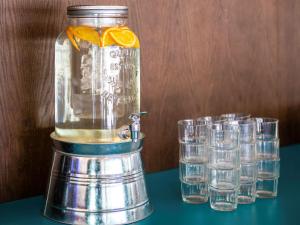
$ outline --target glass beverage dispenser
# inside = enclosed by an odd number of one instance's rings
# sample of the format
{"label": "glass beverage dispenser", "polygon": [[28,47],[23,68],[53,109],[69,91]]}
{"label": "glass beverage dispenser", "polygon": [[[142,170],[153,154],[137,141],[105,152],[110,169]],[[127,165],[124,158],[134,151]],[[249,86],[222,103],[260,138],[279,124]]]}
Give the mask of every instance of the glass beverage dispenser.
{"label": "glass beverage dispenser", "polygon": [[148,199],[144,178],[140,153],[143,143],[143,135],[140,131],[140,116],[144,114],[140,109],[140,45],[137,37],[128,27],[127,22],[128,8],[123,6],[71,6],[67,8],[68,20],[68,25],[65,31],[60,34],[55,43],[55,131],[51,134],[54,144],[54,156],[49,183],[44,215],[52,219],[69,224],[122,224],[131,223],[144,218],[152,212]]}

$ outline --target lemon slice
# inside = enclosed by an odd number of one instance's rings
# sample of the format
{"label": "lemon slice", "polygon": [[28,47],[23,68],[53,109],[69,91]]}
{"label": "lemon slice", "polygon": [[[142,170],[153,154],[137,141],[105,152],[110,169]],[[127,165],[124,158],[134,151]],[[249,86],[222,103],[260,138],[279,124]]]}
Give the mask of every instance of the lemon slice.
{"label": "lemon slice", "polygon": [[137,37],[136,36],[133,32],[128,29],[122,29],[118,28],[120,29],[114,30],[109,31],[109,35],[113,38],[115,42],[121,46],[130,48],[135,46],[133,45],[135,45],[137,41]]}

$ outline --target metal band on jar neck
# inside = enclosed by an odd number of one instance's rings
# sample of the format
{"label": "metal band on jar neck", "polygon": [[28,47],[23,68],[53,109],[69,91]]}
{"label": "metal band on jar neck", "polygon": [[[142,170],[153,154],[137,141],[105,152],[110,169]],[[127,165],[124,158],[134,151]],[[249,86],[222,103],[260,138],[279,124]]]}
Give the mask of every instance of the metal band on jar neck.
{"label": "metal band on jar neck", "polygon": [[74,6],[69,6],[67,9],[67,13],[68,17],[78,17],[107,18],[127,18],[128,16],[128,7],[126,6],[107,6],[87,5],[72,5]]}

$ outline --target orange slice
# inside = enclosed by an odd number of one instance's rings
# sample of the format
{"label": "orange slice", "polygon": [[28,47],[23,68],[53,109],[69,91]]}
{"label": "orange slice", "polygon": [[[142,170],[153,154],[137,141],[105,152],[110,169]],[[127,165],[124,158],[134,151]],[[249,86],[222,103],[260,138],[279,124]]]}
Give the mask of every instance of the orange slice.
{"label": "orange slice", "polygon": [[66,31],[66,33],[73,46],[80,52],[79,44],[80,40],[84,40],[101,47],[116,45],[128,48],[139,48],[140,46],[139,41],[135,34],[126,26],[118,27],[113,27],[105,28],[101,36],[95,28],[87,26],[69,26]]}
{"label": "orange slice", "polygon": [[[139,40],[135,34],[136,38],[136,42],[133,47],[134,48],[140,48],[140,44]],[[124,30],[128,30],[130,29],[126,26],[122,26],[124,27],[119,27]]]}
{"label": "orange slice", "polygon": [[140,48],[140,43],[138,38],[136,38],[136,42],[134,46],[132,47],[135,48]]}
{"label": "orange slice", "polygon": [[137,37],[136,36],[133,32],[128,29],[120,29],[120,28],[116,30],[111,30],[109,33],[112,38],[113,38],[115,42],[121,46],[130,48],[135,46],[133,45],[135,45],[137,41]]}
{"label": "orange slice", "polygon": [[123,30],[128,30],[130,29],[126,26],[120,26],[119,28]]}
{"label": "orange slice", "polygon": [[117,43],[112,38],[109,34],[110,32],[114,30],[118,30],[118,28],[110,27],[112,28],[106,28],[103,33],[101,40],[101,47],[104,47],[113,45],[117,45]]}
{"label": "orange slice", "polygon": [[90,42],[93,44],[98,45],[100,46],[100,42],[101,42],[99,33],[97,32],[95,28],[90,27],[86,26],[78,26],[74,27],[71,27],[71,28],[73,31],[74,36],[75,36],[80,39]]}
{"label": "orange slice", "polygon": [[77,43],[74,38],[72,31],[68,28],[67,27],[66,33],[73,46],[79,51],[80,51],[80,50]]}

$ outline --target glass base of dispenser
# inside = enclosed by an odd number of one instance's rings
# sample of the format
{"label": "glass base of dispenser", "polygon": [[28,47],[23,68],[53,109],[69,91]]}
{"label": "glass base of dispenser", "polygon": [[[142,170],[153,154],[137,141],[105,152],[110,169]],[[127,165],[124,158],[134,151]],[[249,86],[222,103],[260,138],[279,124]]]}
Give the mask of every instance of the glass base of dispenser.
{"label": "glass base of dispenser", "polygon": [[84,144],[63,142],[56,139],[54,134],[51,135],[54,141],[54,156],[53,160],[45,205],[43,213],[46,217],[56,221],[68,224],[86,224],[90,225],[111,224],[126,224],[135,222],[143,219],[150,215],[153,211],[148,198],[145,182],[140,152],[142,148],[143,137],[136,142],[111,144]]}

